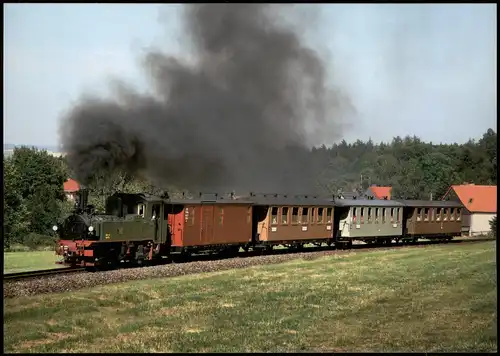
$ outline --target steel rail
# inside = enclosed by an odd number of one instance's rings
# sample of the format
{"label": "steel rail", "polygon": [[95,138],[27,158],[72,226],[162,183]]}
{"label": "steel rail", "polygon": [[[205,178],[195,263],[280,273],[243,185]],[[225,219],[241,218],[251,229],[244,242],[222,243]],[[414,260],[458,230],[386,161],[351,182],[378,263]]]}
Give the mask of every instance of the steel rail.
{"label": "steel rail", "polygon": [[58,268],[42,270],[30,271],[21,272],[4,274],[3,277],[4,280],[17,280],[33,278],[45,276],[74,273],[81,272],[86,270],[84,267],[78,268],[63,267],[65,268]]}

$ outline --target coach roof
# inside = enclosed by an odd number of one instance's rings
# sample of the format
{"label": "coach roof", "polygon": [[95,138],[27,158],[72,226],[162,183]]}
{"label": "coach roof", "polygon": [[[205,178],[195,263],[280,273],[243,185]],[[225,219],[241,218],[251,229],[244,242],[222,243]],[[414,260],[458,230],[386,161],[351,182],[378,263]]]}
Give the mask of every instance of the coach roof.
{"label": "coach roof", "polygon": [[241,198],[242,199],[253,202],[254,205],[263,206],[334,206],[332,199],[330,199],[313,195],[303,195],[281,194],[251,194],[250,196],[246,196]]}
{"label": "coach roof", "polygon": [[426,201],[428,200],[400,200],[398,199],[401,203],[408,207],[429,207],[456,208],[463,208],[464,206],[459,202],[452,201],[432,200]]}
{"label": "coach roof", "polygon": [[390,200],[368,199],[335,199],[335,206],[355,206],[378,207],[403,207],[404,205],[398,201]]}
{"label": "coach roof", "polygon": [[196,199],[187,198],[183,199],[169,199],[163,200],[164,204],[182,205],[193,204],[191,205],[208,204],[243,204],[252,205],[253,203],[252,201],[239,199],[217,198],[219,199]]}

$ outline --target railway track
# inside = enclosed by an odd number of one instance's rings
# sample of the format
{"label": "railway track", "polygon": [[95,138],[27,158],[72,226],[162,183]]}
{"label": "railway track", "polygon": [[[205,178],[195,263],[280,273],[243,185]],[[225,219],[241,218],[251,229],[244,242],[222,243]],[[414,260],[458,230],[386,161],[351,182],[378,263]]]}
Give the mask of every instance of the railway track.
{"label": "railway track", "polygon": [[2,279],[10,281],[18,280],[49,276],[61,274],[67,274],[85,271],[85,267],[79,268],[73,268],[66,267],[62,268],[59,268],[42,270],[30,271],[14,273],[4,274]]}
{"label": "railway track", "polygon": [[[245,258],[258,256],[286,254],[311,253],[332,250],[336,248],[324,246],[318,247],[308,247],[301,249],[291,249],[287,248],[277,249],[270,251],[255,251],[243,252],[235,257],[226,257],[218,255],[193,255],[187,258],[170,260],[157,264],[162,265],[170,263],[200,262],[236,258]],[[460,239],[443,242],[441,241],[423,241],[385,245],[354,244],[351,248],[346,250],[338,249],[338,253],[359,252],[372,250],[380,250],[395,249],[407,247],[423,247],[432,245],[445,244],[472,243],[477,243],[487,241],[492,241],[495,239],[487,239],[483,238],[477,239]],[[4,274],[4,281],[11,281],[31,279],[39,277],[45,277],[63,274],[68,274],[88,271],[85,267],[72,268],[68,267],[54,269],[33,271],[16,273]]]}
{"label": "railway track", "polygon": [[[305,247],[301,249],[280,248],[269,251],[259,251],[239,252],[238,256],[229,258],[242,258],[260,256],[271,255],[290,254],[309,253],[335,250],[339,252],[360,251],[393,249],[409,247],[423,247],[433,245],[439,245],[463,243],[472,243],[496,240],[489,238],[461,238],[456,240],[446,241],[422,241],[401,243],[403,242],[382,245],[359,243],[355,243],[351,248],[344,250],[340,248],[336,249],[335,247],[323,246]],[[182,258],[175,258],[167,263],[175,262],[174,263],[192,262],[214,260],[229,259],[222,255],[200,254],[194,255]]]}

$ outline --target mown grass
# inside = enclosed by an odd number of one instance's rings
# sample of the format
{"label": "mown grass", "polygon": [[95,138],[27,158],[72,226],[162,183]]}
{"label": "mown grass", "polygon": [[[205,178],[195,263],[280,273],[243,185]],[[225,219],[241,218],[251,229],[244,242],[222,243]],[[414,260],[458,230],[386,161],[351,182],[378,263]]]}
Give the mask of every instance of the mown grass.
{"label": "mown grass", "polygon": [[475,352],[496,351],[496,289],[495,242],[485,242],[467,245],[447,245],[357,253],[327,257],[312,261],[296,260],[284,264],[252,267],[245,269],[103,286],[79,292],[36,296],[4,300],[4,345],[6,352],[205,352],[384,351],[452,351]]}
{"label": "mown grass", "polygon": [[43,269],[58,268],[62,267],[55,262],[59,259],[55,254],[53,247],[51,251],[39,251],[17,252],[4,252],[4,264],[3,273],[12,273]]}

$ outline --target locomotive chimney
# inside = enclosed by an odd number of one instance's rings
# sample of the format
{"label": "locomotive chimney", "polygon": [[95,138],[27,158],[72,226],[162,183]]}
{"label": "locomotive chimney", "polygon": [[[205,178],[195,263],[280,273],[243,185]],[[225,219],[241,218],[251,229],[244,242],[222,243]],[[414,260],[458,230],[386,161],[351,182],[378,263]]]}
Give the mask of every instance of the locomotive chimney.
{"label": "locomotive chimney", "polygon": [[80,190],[78,196],[78,209],[83,212],[86,208],[88,204],[88,189],[83,185],[81,185]]}

